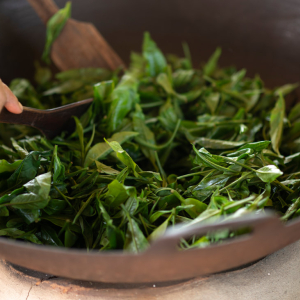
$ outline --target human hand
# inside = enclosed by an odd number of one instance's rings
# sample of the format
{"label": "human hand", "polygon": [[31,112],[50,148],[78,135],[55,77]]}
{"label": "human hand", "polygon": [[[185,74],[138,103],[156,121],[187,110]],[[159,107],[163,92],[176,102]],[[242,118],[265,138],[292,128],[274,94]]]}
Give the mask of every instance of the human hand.
{"label": "human hand", "polygon": [[16,97],[8,87],[8,86],[3,83],[0,78],[0,113],[3,107],[4,107],[9,111],[12,113],[17,114],[18,114],[22,113],[23,109],[23,107]]}

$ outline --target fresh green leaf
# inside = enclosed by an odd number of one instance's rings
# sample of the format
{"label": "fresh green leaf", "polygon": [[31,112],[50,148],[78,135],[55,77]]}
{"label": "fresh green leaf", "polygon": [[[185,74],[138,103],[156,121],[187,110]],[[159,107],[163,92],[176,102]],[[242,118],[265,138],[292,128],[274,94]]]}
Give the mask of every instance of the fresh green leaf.
{"label": "fresh green leaf", "polygon": [[280,95],[284,96],[290,93],[298,87],[300,85],[297,83],[293,84],[287,84],[280,87],[276,89],[274,93],[276,96],[280,96]]}
{"label": "fresh green leaf", "polygon": [[144,35],[143,48],[143,56],[147,63],[146,67],[148,75],[153,77],[156,76],[164,71],[167,65],[166,60],[164,56],[156,44],[151,38],[149,33],[145,31]]}
{"label": "fresh green leaf", "polygon": [[205,65],[203,69],[205,75],[210,76],[215,70],[216,69],[218,60],[222,52],[221,48],[217,48],[213,54],[209,59],[208,61]]}
{"label": "fresh green leaf", "polygon": [[245,144],[245,142],[236,142],[220,140],[215,140],[202,137],[195,140],[194,143],[197,144],[201,145],[203,147],[210,149],[231,149],[236,148],[240,146]]}
{"label": "fresh green leaf", "polygon": [[61,9],[50,18],[47,24],[46,44],[45,47],[43,54],[43,60],[49,64],[50,62],[50,57],[51,47],[56,38],[59,36],[67,21],[70,17],[71,13],[71,2],[67,2],[65,8]]}
{"label": "fresh green leaf", "polygon": [[9,187],[11,187],[18,183],[19,184],[27,182],[35,178],[36,175],[40,166],[41,160],[41,155],[47,155],[50,153],[48,152],[41,152],[33,151],[24,158],[24,159],[12,175],[8,178],[7,183]]}
{"label": "fresh green leaf", "polygon": [[63,164],[61,162],[59,156],[58,158],[57,150],[57,146],[54,147],[53,158],[53,163],[54,169],[53,176],[53,180],[56,184],[57,181],[64,181],[65,177],[65,168]]}
{"label": "fresh green leaf", "polygon": [[108,145],[114,150],[116,154],[118,159],[126,166],[131,170],[132,170],[135,176],[138,177],[139,177],[138,173],[142,170],[139,167],[128,154],[127,152],[123,150],[123,149],[118,142],[115,141],[109,142],[105,140]]}
{"label": "fresh green leaf", "polygon": [[148,243],[147,240],[143,234],[135,220],[129,217],[128,216],[127,230],[125,238],[124,250],[129,251],[134,253],[138,253],[144,251],[148,247]]}
{"label": "fresh green leaf", "polygon": [[283,94],[280,94],[275,106],[271,112],[270,123],[270,133],[272,146],[275,152],[279,155],[280,155],[279,149],[282,137],[283,128],[283,124],[285,113],[285,101],[282,95]]}
{"label": "fresh green leaf", "polygon": [[[102,142],[95,145],[91,148],[87,154],[85,161],[85,166],[89,166],[91,164],[96,160],[100,160],[104,159],[107,155],[113,151],[113,149],[107,143],[103,142]],[[131,139],[139,134],[140,133],[134,132],[129,132],[123,131],[125,132],[120,132],[113,135],[108,141],[109,142],[113,141],[117,142],[122,145],[125,142]]]}
{"label": "fresh green leaf", "polygon": [[49,198],[50,189],[51,181],[51,173],[49,172],[38,176],[24,185],[28,193],[21,194],[12,199],[9,203],[3,204],[1,205],[7,206],[11,206],[15,208],[22,209],[40,209],[46,207],[50,199]]}
{"label": "fresh green leaf", "polygon": [[0,236],[6,236],[10,237],[14,239],[21,239],[29,241],[36,244],[42,244],[39,240],[35,235],[31,233],[27,233],[18,229],[14,228],[7,228],[5,229],[1,229],[0,232]]}
{"label": "fresh green leaf", "polygon": [[269,165],[256,170],[256,172],[257,176],[264,182],[270,183],[274,181],[275,179],[283,174],[283,172],[275,166],[273,165]]}
{"label": "fresh green leaf", "polygon": [[113,180],[108,186],[108,190],[106,194],[106,201],[111,207],[116,208],[118,207],[128,199],[128,195],[125,188],[123,184],[119,183],[117,180]]}
{"label": "fresh green leaf", "polygon": [[3,159],[4,160],[0,160],[0,174],[3,173],[8,172],[12,172],[16,170],[22,162],[21,160],[15,161],[15,162],[11,164],[7,162],[7,161]]}

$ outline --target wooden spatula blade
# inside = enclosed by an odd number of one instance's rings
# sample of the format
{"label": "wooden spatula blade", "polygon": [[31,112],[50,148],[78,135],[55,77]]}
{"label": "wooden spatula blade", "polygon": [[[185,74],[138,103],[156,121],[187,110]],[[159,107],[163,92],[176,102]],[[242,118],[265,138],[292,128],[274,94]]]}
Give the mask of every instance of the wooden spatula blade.
{"label": "wooden spatula blade", "polygon": [[[121,66],[126,67],[123,61],[107,42],[99,32],[92,24],[76,21],[72,19],[69,19],[59,36],[53,44],[51,54],[52,60],[59,69],[63,71],[76,68],[99,67],[114,70]],[[58,11],[58,8],[52,0],[27,0],[45,24],[47,24],[48,20]]]}
{"label": "wooden spatula blade", "polygon": [[125,66],[122,60],[106,41],[99,33],[97,29],[92,24],[80,22],[72,19],[67,21],[67,22],[61,34],[54,43],[52,47],[51,57],[56,66],[61,70],[68,70],[74,68],[76,65],[76,68],[99,67],[105,68],[113,70],[121,66]]}

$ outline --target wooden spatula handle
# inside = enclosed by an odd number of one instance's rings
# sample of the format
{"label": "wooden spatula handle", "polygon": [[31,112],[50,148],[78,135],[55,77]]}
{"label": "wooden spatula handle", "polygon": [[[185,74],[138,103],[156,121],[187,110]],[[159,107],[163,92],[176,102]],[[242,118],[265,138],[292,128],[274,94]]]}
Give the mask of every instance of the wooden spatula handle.
{"label": "wooden spatula handle", "polygon": [[0,117],[0,123],[7,123],[21,125],[28,125],[32,126],[33,123],[36,118],[38,113],[43,111],[27,107],[23,107],[23,111],[22,114],[13,114],[8,111],[4,107],[1,112]]}
{"label": "wooden spatula handle", "polygon": [[58,11],[58,8],[55,3],[51,0],[27,0],[34,9],[39,16],[43,21],[46,24],[49,19]]}
{"label": "wooden spatula handle", "polygon": [[0,116],[0,123],[4,123],[24,125],[28,125],[37,129],[41,131],[47,138],[52,139],[57,135],[63,130],[69,132],[73,132],[75,123],[72,116],[80,117],[87,109],[90,105],[94,99],[87,99],[78,102],[59,107],[53,109],[43,110],[26,107],[24,107],[22,114],[12,114],[5,108],[1,111]]}

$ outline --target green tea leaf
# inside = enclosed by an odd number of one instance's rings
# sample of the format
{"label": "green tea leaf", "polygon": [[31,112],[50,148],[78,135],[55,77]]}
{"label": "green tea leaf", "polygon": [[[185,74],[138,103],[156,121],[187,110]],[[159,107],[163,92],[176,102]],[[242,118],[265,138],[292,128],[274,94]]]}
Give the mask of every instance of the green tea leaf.
{"label": "green tea leaf", "polygon": [[44,109],[44,105],[40,102],[37,92],[28,80],[20,78],[16,79],[15,79],[11,82],[10,87],[11,90],[18,99],[23,103],[25,102],[28,106],[40,109]]}
{"label": "green tea leaf", "polygon": [[195,73],[195,71],[193,70],[186,70],[180,69],[178,70],[172,74],[173,81],[173,85],[175,89],[177,89],[185,86],[191,83],[193,77]]}
{"label": "green tea leaf", "polygon": [[[67,70],[52,75],[50,70],[36,63],[36,86],[26,79],[18,78],[12,81],[11,88],[23,105],[43,109],[49,109],[93,97],[94,101],[80,118],[75,118],[76,131],[69,135],[64,131],[52,140],[40,136],[36,129],[20,125],[0,124],[0,234],[9,238],[62,247],[100,251],[108,251],[119,249],[136,253],[143,251],[148,247],[148,241],[152,241],[164,234],[168,227],[179,223],[188,226],[209,220],[213,222],[221,217],[231,219],[262,211],[271,207],[286,221],[300,216],[300,106],[294,104],[297,94],[290,95],[291,105],[286,107],[289,118],[285,118],[285,105],[283,96],[297,88],[296,84],[282,86],[273,90],[266,88],[258,75],[253,78],[246,76],[246,69],[220,68],[218,62],[221,52],[219,47],[201,70],[192,68],[191,55],[187,44],[183,43],[184,57],[173,55],[164,56],[148,33],[144,34],[143,53],[132,53],[128,70],[118,69],[114,71],[97,68],[83,68]],[[222,242],[233,237],[249,233],[247,229],[231,230],[226,229],[200,237],[195,236],[179,242],[179,246],[183,250]],[[70,3],[52,19],[51,32],[47,36],[46,48],[49,56],[51,44],[69,17]]]}
{"label": "green tea leaf", "polygon": [[18,195],[9,203],[3,204],[6,206],[12,206],[19,209],[40,209],[46,207],[50,199],[49,198],[50,189],[51,181],[51,173],[49,172],[38,176],[24,185],[28,193]]}
{"label": "green tea leaf", "polygon": [[205,101],[210,110],[212,114],[214,114],[216,110],[219,103],[220,95],[219,93],[210,93],[209,95],[205,97]]}
{"label": "green tea leaf", "polygon": [[80,121],[77,117],[74,117],[74,118],[76,125],[76,132],[78,136],[81,150],[81,154],[82,164],[83,164],[85,157],[85,149],[84,138],[84,134],[82,125]]}
{"label": "green tea leaf", "polygon": [[35,235],[31,233],[27,233],[18,229],[14,228],[8,228],[4,229],[1,229],[0,232],[0,236],[8,236],[14,239],[20,239],[27,240],[33,243],[38,244],[42,244]]}
{"label": "green tea leaf", "polygon": [[40,220],[41,213],[39,209],[18,209],[15,211],[16,215],[17,215],[22,218],[22,220],[26,222],[26,224],[32,224],[33,222],[38,223]]}
{"label": "green tea leaf", "polygon": [[270,133],[272,146],[275,152],[279,155],[280,155],[279,149],[282,137],[283,127],[283,122],[285,114],[285,101],[282,95],[281,93],[277,101],[275,106],[271,112],[270,123]]}
{"label": "green tea leaf", "polygon": [[218,60],[222,52],[221,48],[217,48],[213,54],[209,59],[207,63],[205,65],[203,69],[204,75],[210,76],[215,70],[217,66]]}
{"label": "green tea leaf", "polygon": [[203,212],[207,209],[207,204],[204,203],[196,199],[190,198],[186,198],[184,202],[185,205],[190,205],[194,206],[191,208],[187,208],[186,211],[193,219],[197,217]]}
{"label": "green tea leaf", "polygon": [[57,146],[54,147],[53,158],[53,167],[54,165],[53,180],[55,182],[60,181],[64,181],[65,177],[65,168],[64,166],[61,162],[59,156],[58,158],[57,150]]}
{"label": "green tea leaf", "polygon": [[287,84],[280,87],[275,90],[274,94],[277,96],[278,96],[282,95],[283,97],[288,94],[290,93],[298,87],[300,85],[297,83],[293,84]]}
{"label": "green tea leaf", "polygon": [[256,171],[257,176],[263,181],[269,183],[273,182],[275,179],[283,174],[283,172],[279,170],[276,166],[272,165],[268,165],[257,170]]}
{"label": "green tea leaf", "polygon": [[56,199],[51,199],[48,204],[44,209],[44,210],[48,215],[52,215],[57,214],[61,212],[66,208],[67,204],[68,203],[64,200]]}
{"label": "green tea leaf", "polygon": [[12,172],[16,170],[22,162],[21,160],[15,161],[15,162],[11,164],[7,162],[7,161],[3,159],[4,160],[0,160],[0,174],[3,173],[8,172]]}
{"label": "green tea leaf", "polygon": [[19,184],[27,182],[31,180],[36,176],[38,169],[40,166],[41,159],[41,155],[48,155],[51,153],[47,152],[42,152],[34,151],[32,152],[26,156],[19,166],[12,175],[8,178],[7,183],[9,187],[11,187],[18,183]]}
{"label": "green tea leaf", "polygon": [[133,108],[134,108],[135,104],[139,102],[139,96],[137,92],[136,93],[137,82],[136,78],[130,74],[127,75],[127,77],[123,77],[123,81],[121,81],[119,85],[112,91],[111,96],[111,102],[107,117],[108,119],[108,128],[109,134],[114,133],[119,127],[122,121]]}
{"label": "green tea leaf", "polygon": [[[84,165],[87,166],[91,165],[95,160],[100,160],[104,159],[107,155],[113,151],[113,149],[106,142],[102,142],[95,145],[89,150],[86,156],[86,157]],[[117,143],[122,144],[127,141],[138,135],[140,133],[134,132],[129,132],[123,131],[125,132],[120,132],[115,134],[109,139],[108,140],[109,142],[114,141],[119,142]]]}
{"label": "green tea leaf", "polygon": [[51,79],[52,75],[52,73],[50,69],[46,67],[42,67],[38,61],[36,61],[35,64],[35,74],[34,78],[36,82],[40,85],[44,85],[48,83]]}
{"label": "green tea leaf", "polygon": [[66,248],[71,248],[76,242],[78,238],[78,236],[73,232],[69,229],[68,228],[65,232],[64,244]]}
{"label": "green tea leaf", "polygon": [[253,150],[257,152],[260,152],[268,147],[271,142],[269,141],[260,141],[258,142],[248,143],[239,148],[240,149],[246,149],[248,148]]}
{"label": "green tea leaf", "polygon": [[146,67],[147,71],[147,75],[152,76],[152,77],[156,76],[164,71],[167,65],[166,60],[164,56],[156,44],[151,38],[149,33],[145,31],[144,35],[143,48],[143,56],[147,63]]}
{"label": "green tea leaf", "polygon": [[110,71],[105,69],[99,68],[80,68],[78,69],[74,69],[68,70],[55,74],[55,78],[59,80],[60,81],[79,80],[85,83],[98,82],[106,79],[110,75]]}
{"label": "green tea leaf", "polygon": [[44,216],[43,215],[42,220],[50,221],[49,222],[55,225],[63,228],[66,224],[66,222],[71,230],[77,232],[75,233],[80,233],[82,232],[80,226],[79,226],[76,224],[71,224],[70,216],[68,215],[55,215],[51,216]]}
{"label": "green tea leaf", "polygon": [[123,184],[119,183],[117,180],[113,180],[108,186],[108,190],[106,194],[106,201],[111,207],[116,208],[118,207],[128,199],[128,195],[125,188]]}
{"label": "green tea leaf", "polygon": [[47,24],[46,44],[45,47],[42,58],[45,62],[50,63],[50,57],[51,47],[56,38],[59,36],[67,21],[70,18],[71,14],[71,2],[67,2],[65,8],[61,9],[50,18]]}
{"label": "green tea leaf", "polygon": [[100,82],[94,85],[94,98],[93,105],[92,109],[95,116],[100,113],[103,117],[106,113],[106,108],[104,104],[104,100],[108,98],[111,94],[115,88],[114,84],[115,83],[111,80],[108,81]]}
{"label": "green tea leaf", "polygon": [[230,178],[231,176],[220,174],[222,175],[218,175],[204,178],[201,182],[192,189],[192,193],[195,197],[201,201],[203,201],[207,199],[214,191],[225,186],[225,185]]}
{"label": "green tea leaf", "polygon": [[20,146],[19,145],[12,137],[11,140],[13,148],[17,151],[17,152],[20,157],[21,158],[23,159],[29,154],[27,150],[26,150]]}
{"label": "green tea leaf", "polygon": [[[136,107],[136,111],[133,116],[133,126],[135,131],[139,133],[139,138],[144,140],[146,142],[154,145],[156,144],[154,134],[145,123],[145,116],[142,111],[141,107],[137,104]],[[155,155],[154,150],[149,149],[148,147],[142,146],[141,145],[141,149],[146,157],[151,161],[154,166],[155,166]]]}
{"label": "green tea leaf", "polygon": [[297,103],[291,110],[288,116],[289,121],[292,122],[293,122],[300,117],[300,103]]}
{"label": "green tea leaf", "polygon": [[165,73],[161,73],[157,76],[156,80],[159,85],[164,89],[166,93],[170,95],[175,96],[175,98],[183,102],[187,102],[187,98],[183,95],[179,94],[175,92],[172,86],[172,84],[169,77]]}
{"label": "green tea leaf", "polygon": [[44,225],[41,227],[41,231],[39,235],[39,238],[44,244],[53,246],[57,246],[63,247],[63,244],[57,235],[56,231],[51,227],[49,226]]}
{"label": "green tea leaf", "polygon": [[139,167],[132,159],[128,154],[127,152],[123,150],[123,149],[118,142],[115,141],[109,142],[105,140],[108,145],[114,150],[116,154],[118,159],[126,166],[130,169],[132,170],[136,177],[139,177],[138,173],[142,170]]}
{"label": "green tea leaf", "polygon": [[154,241],[163,235],[167,229],[168,226],[172,215],[171,215],[158,227],[149,235],[148,240],[149,241],[153,242]]}
{"label": "green tea leaf", "polygon": [[67,94],[76,91],[81,88],[82,88],[84,84],[83,83],[81,80],[68,80],[50,89],[43,92],[43,96],[50,96],[56,94]]}
{"label": "green tea leaf", "polygon": [[0,217],[8,217],[9,215],[9,210],[5,207],[1,207],[0,210]]}
{"label": "green tea leaf", "polygon": [[199,159],[203,164],[211,167],[220,171],[225,172],[234,172],[234,170],[230,170],[230,169],[223,166],[224,162],[225,162],[223,158],[221,157],[211,155],[205,148],[202,148],[199,150],[196,149],[195,145],[193,145],[193,148],[196,154]]}
{"label": "green tea leaf", "polygon": [[231,149],[236,148],[240,146],[245,144],[245,142],[238,142],[219,140],[215,140],[202,137],[195,140],[194,143],[199,144],[203,147],[210,149]]}
{"label": "green tea leaf", "polygon": [[124,249],[125,250],[135,253],[138,253],[143,251],[148,247],[148,243],[147,240],[143,234],[135,220],[129,217],[128,216],[127,230],[125,238]]}
{"label": "green tea leaf", "polygon": [[95,161],[97,168],[97,170],[101,173],[103,173],[111,175],[115,175],[120,173],[120,172],[108,166],[105,166],[107,165],[100,163],[102,162]]}

